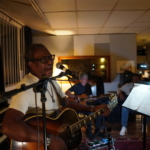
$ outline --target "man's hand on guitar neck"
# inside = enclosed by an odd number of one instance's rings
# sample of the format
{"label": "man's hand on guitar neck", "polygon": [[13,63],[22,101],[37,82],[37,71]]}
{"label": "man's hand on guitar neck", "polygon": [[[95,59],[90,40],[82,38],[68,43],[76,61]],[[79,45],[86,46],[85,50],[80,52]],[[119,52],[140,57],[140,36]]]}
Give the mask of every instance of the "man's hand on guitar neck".
{"label": "man's hand on guitar neck", "polygon": [[52,144],[48,145],[48,150],[67,150],[67,147],[64,141],[62,140],[64,139],[62,139],[57,136],[51,135],[51,143]]}
{"label": "man's hand on guitar neck", "polygon": [[100,105],[94,106],[91,106],[91,112],[94,112],[100,110],[101,108],[103,112],[102,115],[104,116],[108,116],[110,114],[110,110],[108,106],[104,104]]}

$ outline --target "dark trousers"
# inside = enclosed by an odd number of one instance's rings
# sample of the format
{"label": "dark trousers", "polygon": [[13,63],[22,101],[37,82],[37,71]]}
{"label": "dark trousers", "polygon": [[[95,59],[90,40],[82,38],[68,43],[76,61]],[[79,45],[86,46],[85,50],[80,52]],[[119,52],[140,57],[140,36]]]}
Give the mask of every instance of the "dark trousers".
{"label": "dark trousers", "polygon": [[[109,102],[109,97],[102,97],[96,100],[93,100],[93,102],[87,102],[87,105],[91,105],[94,106],[104,104],[108,104]],[[95,129],[98,130],[99,130],[101,121],[102,121],[103,117],[101,114],[100,116],[99,116],[94,120],[95,124]],[[89,122],[87,125],[87,131],[92,131],[92,122]],[[89,115],[92,113],[90,112],[77,112],[79,113],[83,113],[85,115]]]}

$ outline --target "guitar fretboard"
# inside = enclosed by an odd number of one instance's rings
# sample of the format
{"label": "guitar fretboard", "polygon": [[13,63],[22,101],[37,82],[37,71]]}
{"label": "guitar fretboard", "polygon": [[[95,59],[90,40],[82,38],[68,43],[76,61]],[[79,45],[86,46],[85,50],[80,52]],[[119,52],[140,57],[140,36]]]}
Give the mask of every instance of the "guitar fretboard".
{"label": "guitar fretboard", "polygon": [[73,133],[77,131],[82,127],[85,126],[90,122],[100,115],[104,112],[106,108],[103,108],[91,114],[83,119],[80,120],[76,123],[71,125],[70,127],[71,133]]}
{"label": "guitar fretboard", "polygon": [[[77,131],[82,127],[88,125],[86,124],[93,120],[97,117],[105,112],[105,109],[107,109],[107,107],[103,107],[105,108],[102,108],[86,117],[83,119],[82,119],[75,123],[69,126],[70,128],[71,133],[73,133]],[[108,106],[110,110],[112,109],[117,105],[118,101],[116,95],[112,95],[108,98],[110,98],[110,103],[106,106]]]}

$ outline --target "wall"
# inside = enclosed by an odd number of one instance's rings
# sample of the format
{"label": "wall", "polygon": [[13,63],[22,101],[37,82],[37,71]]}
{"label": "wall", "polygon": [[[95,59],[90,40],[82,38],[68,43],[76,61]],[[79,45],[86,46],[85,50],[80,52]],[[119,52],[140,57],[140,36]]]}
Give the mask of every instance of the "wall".
{"label": "wall", "polygon": [[[55,58],[54,66],[57,62],[57,56],[71,56],[92,55],[110,55],[111,81],[108,83],[104,83],[105,93],[107,93],[110,91],[116,91],[120,78],[119,79],[119,74],[117,74],[117,61],[120,60],[132,60],[136,63],[137,63],[136,56],[137,51],[136,48],[136,35],[134,34],[114,34],[110,35],[85,35],[65,36],[34,36],[33,34],[33,43],[41,43],[45,45],[50,51],[51,53],[56,55],[56,60]],[[70,84],[65,82],[66,83],[60,83],[60,87],[61,86],[63,91],[66,91],[70,86]],[[58,69],[54,68],[54,75],[58,75]],[[135,70],[136,72],[136,68],[135,66]]]}

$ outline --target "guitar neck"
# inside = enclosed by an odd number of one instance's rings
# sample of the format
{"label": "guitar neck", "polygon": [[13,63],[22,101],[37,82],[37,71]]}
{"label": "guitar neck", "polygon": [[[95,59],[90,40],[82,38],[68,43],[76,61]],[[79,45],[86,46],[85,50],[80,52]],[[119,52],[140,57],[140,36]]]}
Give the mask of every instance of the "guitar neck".
{"label": "guitar neck", "polygon": [[77,131],[82,127],[86,125],[91,121],[93,120],[100,115],[105,111],[106,107],[104,108],[103,108],[91,114],[83,119],[82,119],[75,123],[70,126],[70,129],[72,133],[76,132]]}
{"label": "guitar neck", "polygon": [[[86,124],[93,120],[100,115],[104,113],[107,108],[108,107],[103,107],[105,108],[102,108],[86,117],[83,119],[82,119],[75,123],[70,126],[70,129],[72,133],[76,132],[77,131],[82,127],[86,125],[88,125]],[[112,95],[114,94],[110,95],[109,100],[110,98],[110,103],[107,105],[111,111],[117,104],[118,102],[116,95]]]}

